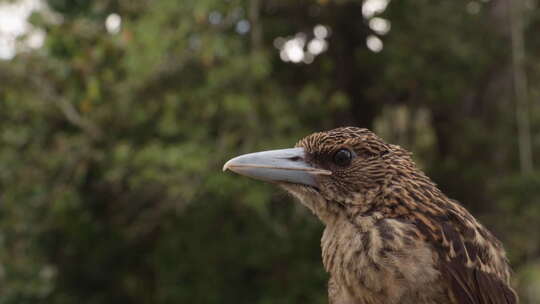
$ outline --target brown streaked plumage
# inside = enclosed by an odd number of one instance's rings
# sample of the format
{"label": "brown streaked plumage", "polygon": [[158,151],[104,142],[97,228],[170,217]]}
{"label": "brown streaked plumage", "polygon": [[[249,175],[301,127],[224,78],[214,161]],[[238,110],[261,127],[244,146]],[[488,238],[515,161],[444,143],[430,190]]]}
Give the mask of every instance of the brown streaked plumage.
{"label": "brown streaked plumage", "polygon": [[367,129],[348,127],[312,134],[299,141],[295,148],[244,155],[231,160],[223,167],[244,175],[276,183],[291,193],[318,216],[326,227],[321,241],[323,264],[330,277],[328,286],[329,300],[331,304],[412,304],[443,303],[498,304],[517,303],[516,295],[510,286],[510,269],[501,243],[464,208],[457,202],[448,198],[437,187],[414,163],[408,152],[399,146],[388,144]]}

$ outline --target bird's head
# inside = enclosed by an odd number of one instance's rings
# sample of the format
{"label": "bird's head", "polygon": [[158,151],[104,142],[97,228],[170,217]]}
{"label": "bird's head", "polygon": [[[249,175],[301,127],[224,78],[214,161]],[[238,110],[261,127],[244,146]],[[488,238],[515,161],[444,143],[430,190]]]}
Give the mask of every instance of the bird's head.
{"label": "bird's head", "polygon": [[294,148],[259,152],[242,155],[228,161],[223,168],[253,178],[278,184],[297,197],[315,212],[319,213],[328,208],[351,205],[369,204],[372,199],[383,190],[390,174],[395,171],[390,169],[400,164],[412,164],[409,153],[397,146],[388,144],[369,130],[355,127],[347,127],[312,134],[300,140]]}

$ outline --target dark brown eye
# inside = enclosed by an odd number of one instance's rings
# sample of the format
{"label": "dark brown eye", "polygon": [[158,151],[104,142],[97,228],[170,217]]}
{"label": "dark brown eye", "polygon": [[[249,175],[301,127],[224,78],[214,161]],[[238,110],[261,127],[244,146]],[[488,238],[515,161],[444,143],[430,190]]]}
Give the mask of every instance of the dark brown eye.
{"label": "dark brown eye", "polygon": [[347,166],[351,163],[353,156],[352,152],[347,149],[344,148],[339,150],[334,154],[333,160],[336,165],[343,166],[343,167]]}

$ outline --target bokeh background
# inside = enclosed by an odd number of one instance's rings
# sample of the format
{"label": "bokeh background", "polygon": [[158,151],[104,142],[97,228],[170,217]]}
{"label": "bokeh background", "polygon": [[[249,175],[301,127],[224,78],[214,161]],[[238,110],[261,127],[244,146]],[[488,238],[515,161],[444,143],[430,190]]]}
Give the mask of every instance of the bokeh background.
{"label": "bokeh background", "polygon": [[388,141],[413,150],[415,159],[449,196],[459,200],[504,242],[515,272],[514,281],[523,303],[540,303],[540,13],[538,0],[455,0],[449,1],[401,0],[0,0],[0,304],[39,303],[326,303],[326,275],[321,265],[319,241],[323,227],[308,211],[273,186],[221,172],[222,163],[236,155],[257,150],[290,147],[300,138],[315,131],[348,125],[371,128]]}

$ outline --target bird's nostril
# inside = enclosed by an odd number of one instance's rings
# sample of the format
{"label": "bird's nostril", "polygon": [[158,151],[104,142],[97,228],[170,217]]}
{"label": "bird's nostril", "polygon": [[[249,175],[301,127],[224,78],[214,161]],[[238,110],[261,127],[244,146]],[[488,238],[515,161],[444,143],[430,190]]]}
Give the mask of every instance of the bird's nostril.
{"label": "bird's nostril", "polygon": [[293,156],[295,157],[288,158],[292,161],[301,161],[302,159],[302,158],[298,156]]}

